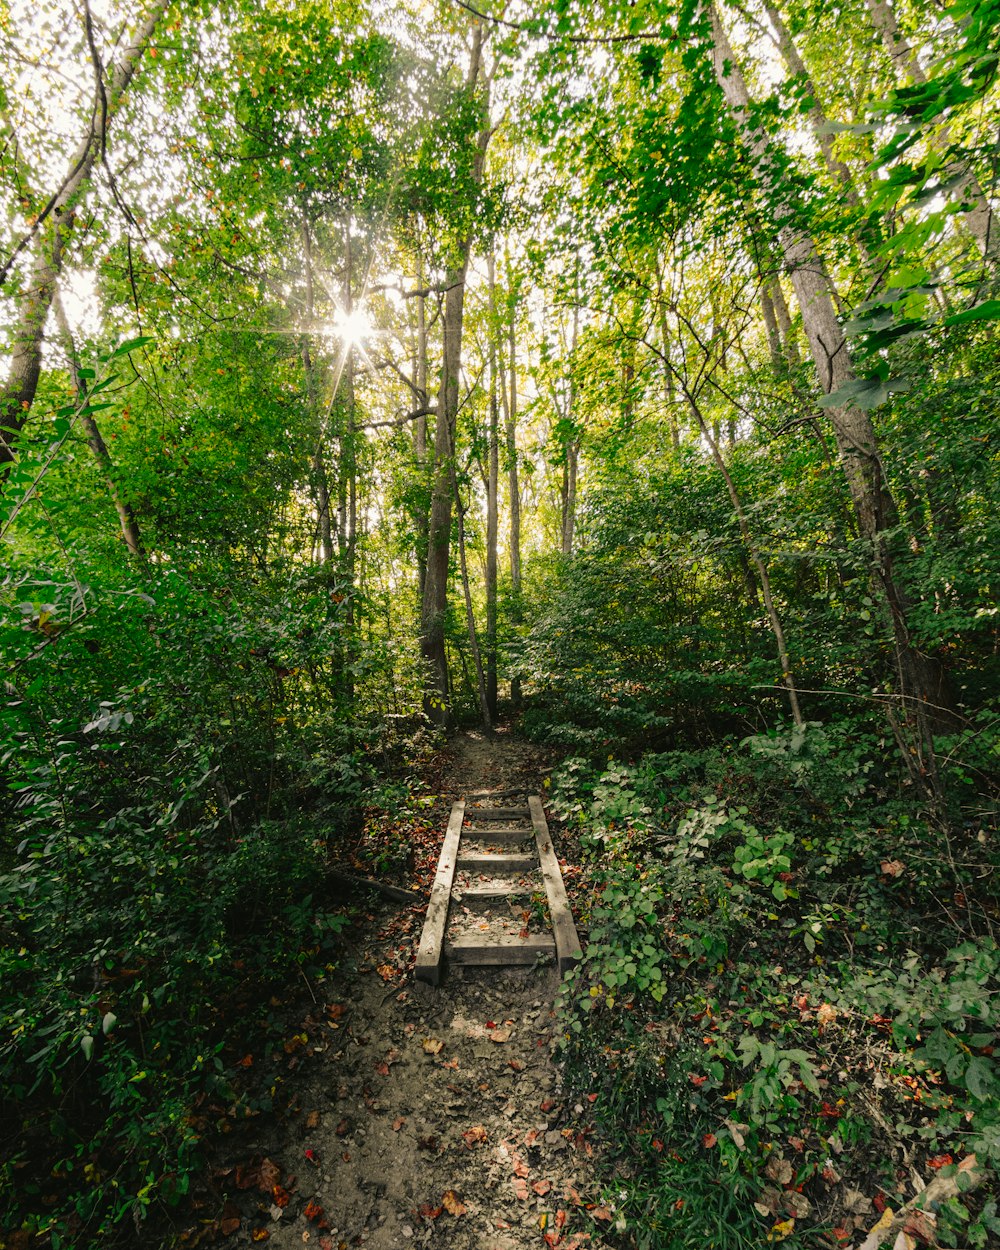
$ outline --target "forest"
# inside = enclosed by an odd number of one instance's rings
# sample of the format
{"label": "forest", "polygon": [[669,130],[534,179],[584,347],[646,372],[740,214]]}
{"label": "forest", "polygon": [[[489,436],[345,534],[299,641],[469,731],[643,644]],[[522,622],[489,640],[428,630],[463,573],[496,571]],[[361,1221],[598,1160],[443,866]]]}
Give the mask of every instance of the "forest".
{"label": "forest", "polygon": [[[434,770],[463,731],[536,749],[585,951],[557,995],[552,1061],[566,1105],[592,1116],[595,1150],[578,1227],[543,1217],[503,1246],[813,1250],[1000,1246],[1000,620],[1000,185],[1000,0],[0,0],[0,1249],[252,1244],[209,1162],[232,1122],[276,1117],[279,1095],[251,1083],[249,1037],[282,1036],[279,1005],[322,984],[335,999],[380,907],[330,886],[330,865],[420,891],[413,850],[444,831]],[[417,1236],[463,1248],[426,1214]]]}

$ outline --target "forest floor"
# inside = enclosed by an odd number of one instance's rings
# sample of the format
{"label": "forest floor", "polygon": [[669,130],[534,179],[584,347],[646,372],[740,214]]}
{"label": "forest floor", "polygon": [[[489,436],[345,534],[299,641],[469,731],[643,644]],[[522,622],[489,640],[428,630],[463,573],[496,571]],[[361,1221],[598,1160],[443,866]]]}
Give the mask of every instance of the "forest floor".
{"label": "forest floor", "polygon": [[[358,1246],[381,1250],[436,1244],[459,1250],[517,1250],[545,1245],[600,1250],[614,1214],[595,1191],[595,1144],[586,1103],[565,1100],[551,1055],[558,981],[554,969],[455,969],[435,989],[412,980],[412,965],[421,933],[423,909],[381,905],[355,933],[341,967],[283,1018],[288,1040],[269,1057],[280,1069],[282,1114],[266,1115],[216,1141],[213,1175],[217,1193],[227,1200],[223,1220],[213,1222],[231,1247],[264,1243],[286,1250],[308,1244],[327,1250]],[[455,737],[435,762],[436,837],[417,855],[413,874],[424,889],[432,879],[451,800],[472,790],[541,789],[545,758],[536,748],[502,733],[492,740],[470,733]],[[184,1240],[193,1245],[201,1239],[193,1228]]]}

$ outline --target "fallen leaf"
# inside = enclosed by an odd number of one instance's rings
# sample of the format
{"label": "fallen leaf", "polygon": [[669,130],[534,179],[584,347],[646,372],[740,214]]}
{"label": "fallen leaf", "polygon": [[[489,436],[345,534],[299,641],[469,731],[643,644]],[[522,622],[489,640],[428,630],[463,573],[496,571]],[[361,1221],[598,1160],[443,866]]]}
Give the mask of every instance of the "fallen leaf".
{"label": "fallen leaf", "polygon": [[824,1003],[817,1009],[816,1018],[818,1023],[823,1026],[833,1023],[837,1019],[838,1013],[837,1009],[832,1004]]}
{"label": "fallen leaf", "polygon": [[234,1216],[225,1218],[220,1221],[220,1230],[225,1237],[231,1236],[239,1229],[241,1222],[239,1217]]}
{"label": "fallen leaf", "polygon": [[926,1166],[932,1170],[938,1170],[953,1163],[953,1158],[951,1154],[942,1154],[931,1157],[927,1161]]}
{"label": "fallen leaf", "polygon": [[467,1209],[465,1205],[454,1190],[446,1190],[442,1197],[442,1202],[445,1209],[454,1217],[458,1217],[464,1214]]}
{"label": "fallen leaf", "polygon": [[608,1221],[612,1220],[612,1212],[607,1206],[602,1205],[590,1208],[590,1213],[595,1220]]}
{"label": "fallen leaf", "polygon": [[261,1227],[253,1229],[251,1236],[253,1242],[261,1242],[270,1238],[270,1232],[268,1229]]}
{"label": "fallen leaf", "polygon": [[315,1110],[307,1114],[305,1121],[305,1126],[310,1129],[315,1129],[319,1127],[320,1119],[320,1112]]}
{"label": "fallen leaf", "polygon": [[388,964],[384,964],[377,967],[376,971],[383,981],[387,982],[394,978],[397,970]]}
{"label": "fallen leaf", "polygon": [[389,1065],[383,1061],[375,1064],[375,1072],[384,1077],[388,1077],[390,1072]]}
{"label": "fallen leaf", "polygon": [[524,1070],[525,1066],[523,1062],[516,1059],[509,1060],[509,1066],[516,1072],[520,1072]]}
{"label": "fallen leaf", "polygon": [[527,1131],[524,1138],[524,1144],[526,1147],[530,1147],[534,1146],[538,1139],[540,1130],[532,1129]]}
{"label": "fallen leaf", "polygon": [[346,1006],[339,1004],[328,1004],[326,1009],[328,1017],[332,1020],[339,1020],[344,1014],[346,1010]]}
{"label": "fallen leaf", "polygon": [[545,1113],[549,1112],[557,1105],[556,1101],[550,1098],[546,1098],[541,1102],[540,1107],[541,1111]]}
{"label": "fallen leaf", "polygon": [[393,1121],[392,1128],[394,1132],[398,1132],[407,1122],[405,1117],[398,1117]]}
{"label": "fallen leaf", "polygon": [[306,1219],[312,1222],[317,1222],[323,1218],[323,1208],[310,1199],[303,1212]]}
{"label": "fallen leaf", "polygon": [[567,1183],[563,1192],[566,1200],[578,1206],[582,1204],[582,1199],[576,1188],[571,1184]]}
{"label": "fallen leaf", "polygon": [[778,1184],[784,1186],[790,1184],[793,1176],[793,1171],[790,1163],[782,1157],[772,1154],[768,1160],[765,1169],[768,1176]]}
{"label": "fallen leaf", "polygon": [[304,1152],[304,1158],[314,1166],[319,1166],[319,1160],[315,1152],[311,1147],[307,1147]]}
{"label": "fallen leaf", "polygon": [[502,1028],[496,1028],[488,1034],[490,1041],[500,1044],[509,1041],[512,1035],[513,1030],[507,1026]]}
{"label": "fallen leaf", "polygon": [[260,1165],[259,1174],[259,1186],[266,1191],[270,1191],[280,1180],[282,1173],[281,1167],[275,1163],[270,1158],[265,1157]]}
{"label": "fallen leaf", "polygon": [[444,1046],[444,1042],[436,1039],[428,1038],[422,1042],[422,1048],[427,1054],[436,1055],[440,1053]]}
{"label": "fallen leaf", "polygon": [[883,874],[894,878],[898,878],[904,870],[904,864],[898,860],[894,859],[882,861],[881,866],[881,870]]}
{"label": "fallen leaf", "polygon": [[345,1137],[350,1131],[350,1121],[345,1118],[339,1122],[335,1130],[336,1137]]}
{"label": "fallen leaf", "polygon": [[530,1192],[526,1181],[516,1177],[512,1182],[515,1195],[518,1199],[525,1201],[530,1198]]}
{"label": "fallen leaf", "polygon": [[545,1179],[535,1182],[531,1187],[538,1196],[544,1196],[552,1189],[551,1181]]}
{"label": "fallen leaf", "polygon": [[470,1127],[461,1134],[468,1149],[473,1149],[476,1145],[484,1143],[487,1139],[487,1132],[484,1127],[480,1125]]}
{"label": "fallen leaf", "polygon": [[513,1156],[513,1171],[515,1176],[522,1177],[528,1177],[530,1170],[528,1166],[518,1155]]}
{"label": "fallen leaf", "polygon": [[287,1206],[290,1200],[290,1193],[280,1185],[275,1185],[272,1190],[273,1204],[282,1209]]}
{"label": "fallen leaf", "polygon": [[424,1203],[418,1208],[418,1213],[423,1219],[435,1220],[441,1215],[444,1209],[442,1205],[434,1206],[429,1203]]}
{"label": "fallen leaf", "polygon": [[768,1234],[768,1242],[775,1242],[783,1240],[789,1236],[794,1230],[794,1219],[779,1222],[774,1225]]}
{"label": "fallen leaf", "polygon": [[717,1136],[713,1133],[710,1132],[703,1135],[702,1142],[703,1147],[707,1149],[713,1148],[717,1143]]}

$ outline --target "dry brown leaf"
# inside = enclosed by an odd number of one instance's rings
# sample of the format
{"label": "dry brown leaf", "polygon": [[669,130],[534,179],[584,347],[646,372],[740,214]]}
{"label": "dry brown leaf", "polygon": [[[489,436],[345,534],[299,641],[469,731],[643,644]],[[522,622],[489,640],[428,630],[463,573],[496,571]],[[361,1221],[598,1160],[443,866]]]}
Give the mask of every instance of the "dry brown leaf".
{"label": "dry brown leaf", "polygon": [[528,1177],[530,1170],[528,1166],[518,1155],[513,1155],[513,1169],[515,1176],[522,1177]]}
{"label": "dry brown leaf", "polygon": [[784,1186],[790,1184],[793,1176],[793,1170],[791,1165],[787,1160],[780,1156],[772,1154],[769,1158],[765,1168],[767,1175],[779,1185]]}
{"label": "dry brown leaf", "polygon": [[490,1031],[487,1035],[492,1042],[497,1043],[504,1043],[510,1040],[513,1030],[509,1027],[503,1027]]}
{"label": "dry brown leaf", "polygon": [[463,1139],[467,1148],[472,1149],[477,1145],[484,1143],[487,1139],[487,1130],[481,1125],[477,1125],[469,1128],[462,1133]]}
{"label": "dry brown leaf", "polygon": [[225,1237],[231,1236],[239,1229],[241,1222],[239,1217],[233,1216],[221,1220],[220,1225],[220,1230]]}
{"label": "dry brown leaf", "polygon": [[546,1195],[552,1188],[550,1180],[545,1179],[535,1182],[532,1186],[532,1188],[537,1195],[542,1196]]}
{"label": "dry brown leaf", "polygon": [[442,1205],[434,1206],[429,1203],[423,1203],[418,1210],[419,1215],[425,1219],[436,1220],[442,1213],[444,1209]]}
{"label": "dry brown leaf", "polygon": [[310,1129],[315,1129],[319,1127],[320,1119],[320,1112],[315,1110],[308,1113],[305,1120],[305,1126]]}
{"label": "dry brown leaf", "polygon": [[406,1124],[406,1117],[398,1117],[393,1121],[392,1128],[394,1132],[399,1132],[402,1127]]}
{"label": "dry brown leaf", "polygon": [[422,1043],[422,1047],[425,1053],[432,1055],[436,1055],[440,1053],[444,1046],[444,1041],[431,1038],[425,1038]]}
{"label": "dry brown leaf", "polygon": [[282,1173],[281,1167],[269,1158],[265,1157],[260,1165],[259,1178],[259,1184],[262,1189],[269,1192],[280,1180]]}
{"label": "dry brown leaf", "polygon": [[512,1182],[515,1196],[522,1201],[527,1201],[530,1197],[530,1192],[526,1181],[516,1177]]}
{"label": "dry brown leaf", "polygon": [[454,1190],[446,1190],[442,1197],[442,1202],[445,1209],[454,1217],[458,1217],[466,1213],[467,1208]]}

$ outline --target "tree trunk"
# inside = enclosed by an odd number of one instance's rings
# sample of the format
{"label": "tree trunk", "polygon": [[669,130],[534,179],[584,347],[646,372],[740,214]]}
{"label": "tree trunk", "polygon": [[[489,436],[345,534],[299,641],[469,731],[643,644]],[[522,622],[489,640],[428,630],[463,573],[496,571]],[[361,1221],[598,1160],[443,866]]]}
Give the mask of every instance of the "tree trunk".
{"label": "tree trunk", "polygon": [[[962,220],[986,259],[995,260],[1000,258],[1000,232],[993,220],[993,213],[977,177],[967,161],[951,159],[941,169],[941,178],[953,177],[957,178],[954,195],[967,205]],[[882,40],[899,78],[920,85],[926,84],[928,80],[916,53],[901,30],[889,0],[865,0],[873,25]],[[940,155],[946,153],[951,143],[949,127],[938,133],[928,132],[928,142]]]}
{"label": "tree trunk", "polygon": [[[945,686],[940,665],[917,651],[909,638],[906,598],[898,582],[887,533],[896,523],[897,511],[883,473],[875,432],[867,412],[849,403],[828,407],[840,460],[857,517],[861,536],[870,546],[874,579],[890,619],[895,648],[898,688],[911,736],[911,749],[903,752],[912,776],[936,788],[936,769],[928,711],[942,703]],[[810,237],[792,225],[796,207],[773,179],[769,137],[750,123],[748,90],[714,5],[710,9],[714,40],[714,66],[717,80],[739,125],[752,155],[760,184],[773,198],[773,208],[786,223],[777,232],[790,278],[802,313],[803,324],[822,390],[829,395],[855,379],[849,349],[836,315],[826,270]]]}
{"label": "tree trunk", "polygon": [[313,330],[315,318],[312,240],[308,220],[303,217],[302,234],[306,292],[306,324],[309,332],[302,337],[300,351],[303,367],[307,399],[316,435],[316,444],[310,463],[312,489],[316,505],[320,563],[328,567],[333,561],[333,537],[330,496],[324,449],[326,430],[320,411],[320,388],[309,344],[309,335]]}
{"label": "tree trunk", "polygon": [[459,552],[460,571],[466,614],[468,636],[475,669],[477,691],[483,728],[490,735],[494,729],[482,659],[475,622],[467,563],[464,524],[464,509],[462,508],[454,462],[452,459],[452,478],[457,519],[457,533]]}
{"label": "tree trunk", "polygon": [[[487,665],[486,690],[488,711],[492,721],[496,722],[498,701],[497,618],[499,442],[499,429],[497,361],[496,347],[491,336],[489,367],[490,371],[489,421],[487,487],[486,611],[487,615],[486,639]],[[489,258],[489,272],[491,289],[493,276],[493,257],[492,252]]]}
{"label": "tree trunk", "polygon": [[[521,591],[522,587],[521,569],[520,496],[516,438],[518,393],[517,381],[516,326],[516,309],[510,297],[511,273],[508,259],[507,274],[509,317],[506,321],[506,349],[509,357],[505,366],[503,344],[498,354],[500,391],[503,410],[509,510],[509,557],[512,588],[511,599],[511,619],[515,627],[522,623]],[[511,677],[510,693],[512,706],[515,711],[520,710],[522,695],[520,674],[514,673]]]}
{"label": "tree trunk", "polygon": [[[434,474],[428,530],[427,565],[421,615],[421,648],[426,667],[424,709],[430,720],[445,725],[449,719],[448,674],[445,638],[452,503],[453,462],[459,397],[465,282],[472,244],[471,232],[461,241],[456,262],[447,270],[443,331],[443,357],[434,446]],[[466,85],[470,91],[475,89],[480,77],[482,55],[482,26],[478,21],[473,24],[473,42]],[[474,168],[474,183],[479,186],[490,132],[487,122],[477,139],[477,153]]]}
{"label": "tree trunk", "polygon": [[110,123],[136,71],[144,49],[170,0],[156,0],[138,29],[135,37],[115,65],[106,88],[102,82],[96,91],[90,127],[70,161],[62,186],[50,202],[50,224],[41,232],[12,335],[11,363],[7,381],[0,395],[0,475],[5,474],[14,457],[17,440],[34,400],[40,376],[45,327],[62,267],[68,232],[72,229],[74,211],[88,185],[95,161],[104,148]]}
{"label": "tree trunk", "polygon": [[139,561],[145,561],[145,556],[139,526],[132,507],[119,488],[110,455],[94,415],[86,410],[87,385],[77,353],[71,329],[58,290],[53,295],[54,309],[67,356],[78,402],[82,407],[79,413],[79,419],[118,516],[122,535],[130,554]]}

